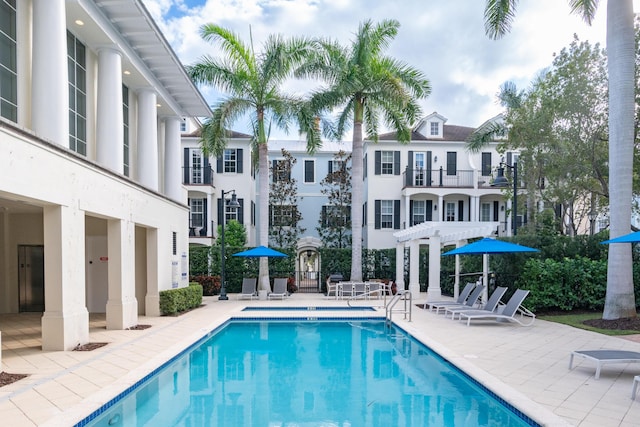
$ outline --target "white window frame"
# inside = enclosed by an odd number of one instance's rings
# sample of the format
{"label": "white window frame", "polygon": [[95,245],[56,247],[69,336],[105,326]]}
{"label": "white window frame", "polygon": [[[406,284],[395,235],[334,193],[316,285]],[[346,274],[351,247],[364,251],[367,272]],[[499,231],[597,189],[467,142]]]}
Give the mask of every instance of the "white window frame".
{"label": "white window frame", "polygon": [[435,122],[430,122],[430,136],[438,136],[440,132],[440,124],[441,123],[433,121]]}
{"label": "white window frame", "polygon": [[238,169],[238,150],[234,148],[232,149],[225,149],[223,153],[223,169],[224,173],[236,173]]}
{"label": "white window frame", "polygon": [[488,202],[483,202],[482,204],[481,202],[480,215],[480,221],[485,222],[490,222],[492,217],[492,203]]}
{"label": "white window frame", "polygon": [[190,198],[190,213],[191,227],[200,228],[204,226],[204,207],[205,199]]}
{"label": "white window frame", "polygon": [[394,229],[394,200],[381,200],[380,205],[380,229]]}
{"label": "white window frame", "polygon": [[[414,225],[426,222],[426,200],[413,200],[413,210],[411,214],[412,216],[412,224]],[[416,221],[416,217],[421,217],[421,220]]]}
{"label": "white window frame", "polygon": [[394,151],[381,151],[381,158],[380,171],[381,175],[394,175]]}

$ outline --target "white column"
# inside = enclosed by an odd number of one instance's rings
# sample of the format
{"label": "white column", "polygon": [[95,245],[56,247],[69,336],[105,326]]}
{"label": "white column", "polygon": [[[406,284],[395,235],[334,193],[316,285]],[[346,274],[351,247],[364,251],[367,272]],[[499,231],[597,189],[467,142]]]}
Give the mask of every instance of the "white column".
{"label": "white column", "polygon": [[134,223],[117,219],[108,221],[107,229],[108,241],[108,299],[106,307],[106,329],[122,330],[137,324],[137,301],[135,295],[135,228]]}
{"label": "white column", "polygon": [[418,240],[411,240],[410,243],[409,264],[410,262],[409,271],[409,291],[414,295],[419,295],[420,290],[419,277],[419,250],[420,246]]}
{"label": "white column", "polygon": [[440,260],[441,256],[441,239],[439,235],[429,237],[429,280],[427,292],[427,301],[441,300],[440,274],[441,270]]}
{"label": "white column", "polygon": [[404,257],[404,243],[396,243],[396,268],[395,281],[397,289],[405,290],[404,275],[404,270],[405,266]]}
{"label": "white column", "polygon": [[437,217],[435,221],[439,221],[437,222],[443,221],[442,213],[442,211],[443,213],[445,208],[443,204],[444,202],[443,196],[439,195],[441,196],[438,196],[438,202]]}
{"label": "white column", "polygon": [[98,51],[97,107],[96,134],[96,159],[99,164],[121,174],[124,170],[124,152],[122,78],[121,55],[116,49],[103,48]]}
{"label": "white column", "polygon": [[41,319],[42,329],[42,348],[46,351],[55,351],[72,350],[76,345],[87,343],[89,339],[89,321],[85,298],[85,253],[84,212],[64,206],[43,206],[45,278],[47,282],[45,288],[45,311]]}
{"label": "white column", "polygon": [[36,134],[55,143],[68,147],[69,135],[69,105],[67,59],[66,23],[65,0],[33,0],[32,83],[31,99],[32,119],[31,126]]}
{"label": "white column", "polygon": [[411,220],[410,203],[410,199],[409,195],[404,197],[405,205],[405,223],[404,221],[405,226],[404,227],[405,229],[410,227],[412,223],[411,224]]}
{"label": "white column", "polygon": [[487,302],[488,298],[488,284],[489,286],[488,277],[488,271],[489,261],[488,254],[483,254],[483,274],[482,278],[484,287],[481,298],[482,298],[482,302],[483,304]]}
{"label": "white column", "polygon": [[[460,256],[455,254],[455,267],[454,290],[454,299],[458,299],[460,288]],[[459,240],[456,244],[456,249],[467,244],[467,239],[463,240]]]}
{"label": "white column", "polygon": [[183,199],[180,171],[181,166],[180,145],[180,117],[169,117],[165,119],[165,146],[164,169],[164,183],[165,195],[174,200],[179,202],[186,203]]}
{"label": "white column", "polygon": [[158,146],[157,142],[158,138],[157,125],[157,98],[155,92],[148,90],[141,90],[138,94],[138,154],[137,158],[138,180],[141,184],[152,190],[157,191],[159,182],[158,171]]}
{"label": "white column", "polygon": [[214,207],[213,202],[214,204],[213,196],[210,192],[207,195],[207,224],[206,224],[208,232],[207,235],[212,236],[216,235],[214,228],[214,223],[213,221],[214,215],[217,211],[217,207]]}

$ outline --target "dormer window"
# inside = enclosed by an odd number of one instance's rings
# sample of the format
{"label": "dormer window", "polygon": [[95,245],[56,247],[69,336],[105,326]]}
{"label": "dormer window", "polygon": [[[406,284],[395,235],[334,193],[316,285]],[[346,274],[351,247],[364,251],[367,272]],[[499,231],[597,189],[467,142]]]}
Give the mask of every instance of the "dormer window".
{"label": "dormer window", "polygon": [[439,122],[430,122],[430,135],[433,136],[438,136],[439,134]]}

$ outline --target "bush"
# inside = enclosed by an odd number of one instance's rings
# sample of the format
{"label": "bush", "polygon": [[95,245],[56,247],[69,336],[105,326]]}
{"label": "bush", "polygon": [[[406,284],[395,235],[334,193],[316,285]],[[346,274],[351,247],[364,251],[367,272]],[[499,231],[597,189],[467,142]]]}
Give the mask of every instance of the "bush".
{"label": "bush", "polygon": [[219,295],[221,286],[221,281],[220,276],[197,275],[195,276],[190,276],[190,282],[195,282],[202,286],[204,296],[208,296]]}
{"label": "bush", "polygon": [[203,291],[202,286],[196,283],[191,283],[188,287],[160,291],[160,311],[162,315],[171,315],[189,310],[200,306],[202,302]]}

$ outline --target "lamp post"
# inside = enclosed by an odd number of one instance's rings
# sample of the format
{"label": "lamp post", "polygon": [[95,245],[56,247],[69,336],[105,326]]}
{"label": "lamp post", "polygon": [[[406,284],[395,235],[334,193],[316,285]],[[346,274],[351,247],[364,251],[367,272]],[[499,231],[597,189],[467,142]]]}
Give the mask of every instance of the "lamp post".
{"label": "lamp post", "polygon": [[590,225],[590,235],[594,235],[595,233],[595,222],[597,218],[598,214],[597,212],[592,209],[588,214],[588,217]]}
{"label": "lamp post", "polygon": [[498,187],[505,187],[509,185],[509,181],[504,175],[504,171],[505,167],[513,170],[513,211],[512,224],[513,236],[517,236],[517,192],[518,172],[517,161],[514,162],[512,166],[505,163],[502,160],[498,169],[498,175],[491,186]]}
{"label": "lamp post", "polygon": [[227,199],[225,199],[225,194],[231,194],[231,198],[227,206],[235,211],[240,205],[237,200],[235,190],[226,191],[222,190],[222,197],[223,209],[221,223],[221,288],[219,298],[219,300],[228,300],[228,297],[226,293],[225,263],[225,231],[226,215]]}

